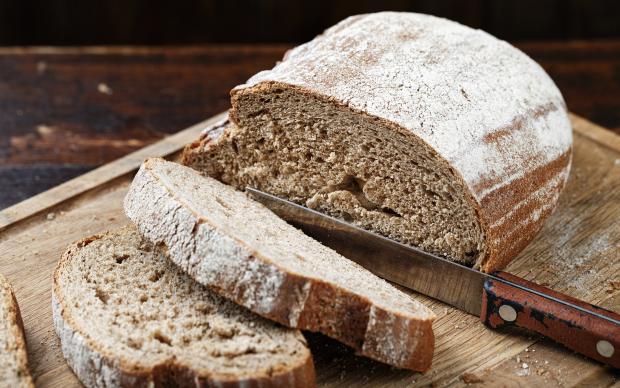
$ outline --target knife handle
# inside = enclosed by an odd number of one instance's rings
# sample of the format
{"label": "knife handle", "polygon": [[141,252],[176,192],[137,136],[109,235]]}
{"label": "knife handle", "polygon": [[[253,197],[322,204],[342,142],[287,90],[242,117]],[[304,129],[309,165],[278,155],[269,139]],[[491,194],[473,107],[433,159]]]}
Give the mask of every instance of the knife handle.
{"label": "knife handle", "polygon": [[499,272],[486,280],[484,285],[481,316],[482,322],[493,329],[508,326],[515,326],[531,330],[562,344],[581,354],[620,369],[620,315],[541,286],[505,272]]}

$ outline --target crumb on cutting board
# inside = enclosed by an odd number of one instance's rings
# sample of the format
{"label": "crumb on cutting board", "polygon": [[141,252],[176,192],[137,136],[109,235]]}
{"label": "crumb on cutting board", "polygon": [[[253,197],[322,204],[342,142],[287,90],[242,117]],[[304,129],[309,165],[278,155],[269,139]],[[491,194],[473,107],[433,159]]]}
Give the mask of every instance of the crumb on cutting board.
{"label": "crumb on cutting board", "polygon": [[606,290],[607,293],[613,293],[618,290],[620,290],[620,280],[613,280],[608,282],[608,287]]}
{"label": "crumb on cutting board", "polygon": [[461,374],[461,376],[460,376],[462,380],[465,384],[470,384],[481,383],[485,380],[482,377],[474,373],[470,373],[468,372]]}

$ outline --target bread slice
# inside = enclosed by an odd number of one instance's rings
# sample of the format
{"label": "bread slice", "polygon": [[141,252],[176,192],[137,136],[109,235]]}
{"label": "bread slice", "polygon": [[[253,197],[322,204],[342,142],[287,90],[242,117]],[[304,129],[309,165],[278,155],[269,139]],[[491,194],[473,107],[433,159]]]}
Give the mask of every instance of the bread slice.
{"label": "bread slice", "polygon": [[310,42],[289,51],[273,69],[261,72],[231,91],[231,123],[216,141],[211,135],[189,146],[184,153],[183,163],[240,189],[251,186],[346,220],[396,240],[489,272],[501,269],[531,241],[554,208],[568,177],[572,146],[572,132],[562,94],[542,68],[516,48],[485,33],[444,19],[415,13],[385,12],[349,17]]}
{"label": "bread slice", "polygon": [[25,339],[23,331],[23,325],[18,305],[11,288],[10,284],[4,276],[0,273],[0,386],[5,387],[14,387],[18,388],[27,387],[35,387],[28,368],[27,351]]}
{"label": "bread slice", "polygon": [[125,212],[146,238],[167,248],[169,257],[201,284],[263,316],[291,327],[321,332],[354,348],[361,354],[398,367],[422,371],[430,367],[434,345],[432,323],[435,317],[432,311],[380,278],[309,237],[285,222],[262,205],[250,199],[246,194],[186,167],[159,159],[149,159],[140,168],[125,199]]}
{"label": "bread slice", "polygon": [[52,305],[55,329],[61,341],[64,356],[81,382],[88,387],[143,386],[262,386],[282,386],[305,387],[314,386],[315,377],[311,354],[301,333],[270,322],[220,297],[192,280],[150,244],[143,242],[133,226],[85,239],[70,246],[58,264],[54,276]]}

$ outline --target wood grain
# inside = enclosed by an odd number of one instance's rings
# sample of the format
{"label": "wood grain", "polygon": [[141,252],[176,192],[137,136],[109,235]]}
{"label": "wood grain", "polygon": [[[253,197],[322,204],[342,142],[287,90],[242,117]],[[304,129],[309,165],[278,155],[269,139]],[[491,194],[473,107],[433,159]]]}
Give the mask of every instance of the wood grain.
{"label": "wood grain", "polygon": [[31,216],[89,190],[100,187],[134,170],[145,159],[152,156],[166,156],[177,151],[186,144],[191,142],[197,138],[202,130],[220,120],[227,115],[224,112],[164,139],[156,143],[132,153],[90,172],[62,184],[10,207],[0,212],[0,231],[12,224]]}
{"label": "wood grain", "polygon": [[111,161],[227,109],[229,105],[229,91],[235,85],[243,82],[256,71],[272,67],[285,50],[284,46],[275,45],[259,48],[245,46],[188,48],[74,48],[0,49],[0,164],[65,163],[97,166]]}
{"label": "wood grain", "polygon": [[[155,142],[168,135],[229,107],[229,90],[258,71],[271,67],[291,45],[264,45],[221,45],[157,47],[58,47],[0,48],[0,187],[14,187],[14,190],[0,190],[0,209],[49,188],[84,171],[95,168]],[[620,134],[620,47],[620,40],[613,41],[516,43],[516,45],[540,63],[556,82],[563,93],[571,110],[589,119],[603,124]],[[14,186],[16,174],[25,174]]]}
{"label": "wood grain", "polygon": [[[52,271],[65,246],[78,239],[116,227],[128,222],[122,212],[122,201],[133,172],[143,157],[167,154],[182,145],[175,141],[163,145],[159,143],[114,165],[103,166],[101,176],[93,174],[82,183],[77,178],[72,184],[32,199],[27,206],[19,205],[12,212],[2,211],[0,217],[4,223],[4,229],[0,235],[0,270],[13,283],[24,318],[32,371],[39,386],[67,387],[76,385],[77,381],[62,359],[58,342],[51,325],[50,291]],[[559,386],[604,385],[620,378],[620,373],[579,357],[531,336],[515,331],[492,331],[481,324],[478,317],[471,316],[424,297],[418,296],[440,316],[435,325],[437,344],[432,370],[424,375],[395,369],[354,355],[349,349],[320,335],[313,334],[309,337],[321,386],[359,386],[363,384],[377,386],[434,384],[438,386],[466,384],[461,376],[476,375],[486,387],[509,383],[516,386],[547,383]],[[612,287],[610,281],[620,278],[620,193],[617,189],[620,178],[620,143],[617,136],[609,137],[603,129],[572,115],[575,132],[575,152],[571,176],[558,208],[535,240],[507,270],[512,273],[618,312],[620,308],[620,290]],[[530,352],[525,350],[535,349],[538,362],[530,361]],[[521,365],[528,362],[528,375]],[[606,139],[606,144],[598,143],[600,138]],[[545,371],[537,372],[538,366]]]}

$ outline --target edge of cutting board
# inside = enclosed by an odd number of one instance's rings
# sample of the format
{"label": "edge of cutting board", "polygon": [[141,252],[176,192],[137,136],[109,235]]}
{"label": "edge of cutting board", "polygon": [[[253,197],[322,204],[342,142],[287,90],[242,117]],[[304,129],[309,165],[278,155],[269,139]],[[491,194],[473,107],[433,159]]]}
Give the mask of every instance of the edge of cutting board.
{"label": "edge of cutting board", "polygon": [[136,170],[147,157],[165,157],[179,151],[187,144],[196,140],[203,129],[218,122],[226,116],[227,112],[223,112],[154,143],[61,184],[0,211],[0,232],[17,223],[65,201],[80,195]]}

